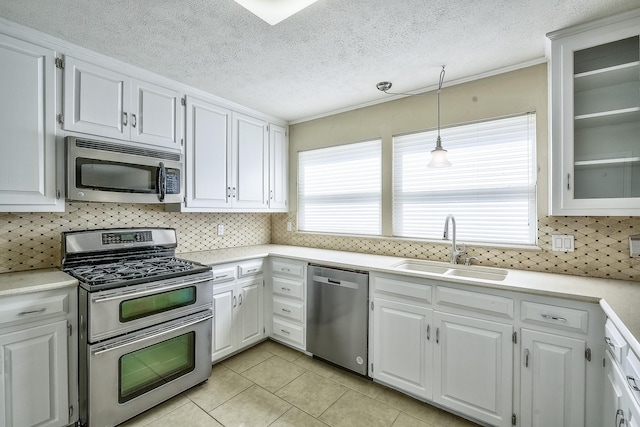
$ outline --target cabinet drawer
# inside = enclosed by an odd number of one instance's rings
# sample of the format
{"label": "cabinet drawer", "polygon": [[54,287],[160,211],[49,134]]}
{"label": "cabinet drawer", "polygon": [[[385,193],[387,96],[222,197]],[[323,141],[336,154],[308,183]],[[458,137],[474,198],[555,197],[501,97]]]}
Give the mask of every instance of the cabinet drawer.
{"label": "cabinet drawer", "polygon": [[294,325],[285,321],[275,318],[273,320],[273,333],[276,337],[295,344],[301,347],[305,346],[304,345],[304,328],[298,325]]}
{"label": "cabinet drawer", "polygon": [[387,277],[381,277],[377,276],[373,278],[374,284],[374,292],[409,298],[427,303],[431,303],[432,297],[432,286],[421,283],[415,283],[402,279],[398,279]]}
{"label": "cabinet drawer", "polygon": [[587,311],[557,306],[526,301],[522,301],[521,306],[521,321],[547,326],[554,328],[587,334],[588,326],[588,313]]}
{"label": "cabinet drawer", "polygon": [[640,360],[633,351],[628,351],[626,358],[626,362],[624,364],[623,371],[630,390],[634,397],[637,403],[640,403]]}
{"label": "cabinet drawer", "polygon": [[252,260],[254,261],[249,261],[241,263],[238,267],[239,277],[244,277],[262,274],[263,270],[263,260]]}
{"label": "cabinet drawer", "polygon": [[624,339],[611,319],[607,319],[605,326],[605,337],[604,339],[607,345],[607,347],[618,364],[622,364],[625,357],[628,345],[625,339]]}
{"label": "cabinet drawer", "polygon": [[236,266],[225,265],[223,266],[213,266],[212,270],[213,272],[213,283],[220,283],[230,281],[236,279]]}
{"label": "cabinet drawer", "polygon": [[304,319],[304,304],[301,302],[294,301],[277,297],[273,297],[273,314],[276,315],[288,318],[288,319],[303,323]]}
{"label": "cabinet drawer", "polygon": [[283,278],[273,277],[273,292],[274,294],[297,298],[301,300],[303,299],[303,283],[300,281],[289,280]]}
{"label": "cabinet drawer", "polygon": [[46,296],[40,296],[37,294],[30,294],[13,297],[7,297],[2,299],[2,308],[0,308],[0,326],[14,322],[26,322],[56,315],[65,315],[70,311],[69,302],[69,293]]}
{"label": "cabinet drawer", "polygon": [[300,278],[304,278],[304,272],[305,264],[292,262],[293,261],[279,260],[272,260],[272,270],[273,274],[283,276]]}
{"label": "cabinet drawer", "polygon": [[436,292],[436,300],[439,305],[462,308],[480,313],[488,314],[510,319],[514,318],[514,301],[508,298],[481,293],[439,286]]}

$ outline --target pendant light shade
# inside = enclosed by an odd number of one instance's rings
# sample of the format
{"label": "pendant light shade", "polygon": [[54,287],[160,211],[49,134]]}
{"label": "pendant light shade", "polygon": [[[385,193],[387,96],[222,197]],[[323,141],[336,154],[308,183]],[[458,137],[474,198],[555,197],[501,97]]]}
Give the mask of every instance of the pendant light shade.
{"label": "pendant light shade", "polygon": [[442,146],[440,134],[440,96],[445,74],[445,68],[443,65],[440,75],[439,84],[437,94],[437,134],[436,145],[435,149],[431,151],[432,156],[430,161],[427,165],[427,167],[431,168],[435,168],[448,167],[452,165],[446,157],[447,151]]}
{"label": "pendant light shade", "polygon": [[432,168],[436,168],[447,167],[452,166],[446,156],[447,151],[441,145],[441,140],[439,135],[436,142],[436,148],[431,151],[431,159],[427,166],[427,167]]}

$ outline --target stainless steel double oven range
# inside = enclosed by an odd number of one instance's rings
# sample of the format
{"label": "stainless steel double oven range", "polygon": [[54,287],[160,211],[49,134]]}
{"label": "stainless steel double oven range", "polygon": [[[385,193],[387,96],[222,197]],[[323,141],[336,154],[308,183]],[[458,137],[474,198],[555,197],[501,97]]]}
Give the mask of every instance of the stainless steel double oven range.
{"label": "stainless steel double oven range", "polygon": [[174,228],[137,228],[76,231],[62,233],[63,271],[79,279],[80,399],[80,422],[82,426],[99,427],[114,426],[207,379],[211,373],[212,305],[212,276],[211,267],[176,258],[177,237]]}

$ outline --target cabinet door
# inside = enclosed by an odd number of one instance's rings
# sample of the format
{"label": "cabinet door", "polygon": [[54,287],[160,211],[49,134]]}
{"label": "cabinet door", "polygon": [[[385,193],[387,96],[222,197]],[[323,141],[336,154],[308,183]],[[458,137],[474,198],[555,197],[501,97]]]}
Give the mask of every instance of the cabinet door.
{"label": "cabinet door", "polygon": [[56,199],[55,106],[55,52],[51,50],[0,34],[0,94],[0,105],[2,112],[0,116],[0,127],[2,134],[0,141],[0,183],[0,207],[2,211],[64,211],[64,200]]}
{"label": "cabinet door", "polygon": [[434,401],[444,406],[468,415],[495,426],[511,426],[512,407],[513,355],[512,333],[513,329],[512,325],[434,311],[435,332],[434,393]]}
{"label": "cabinet door", "polygon": [[640,16],[623,18],[618,22],[607,20],[608,25],[585,24],[583,32],[573,28],[566,37],[562,30],[552,34],[551,64],[552,112],[552,215],[637,215],[640,211],[640,150],[636,138],[640,130],[640,104],[638,100],[638,89],[640,85],[640,40],[639,35]]}
{"label": "cabinet door", "polygon": [[187,96],[186,133],[186,144],[185,153],[187,178],[186,183],[186,206],[198,208],[230,208],[231,204],[229,183],[230,175],[229,167],[231,136],[231,111],[207,102]]}
{"label": "cabinet door", "polygon": [[131,102],[132,110],[130,119],[131,131],[131,140],[144,143],[176,149],[181,149],[180,141],[182,122],[180,92],[134,79],[132,79],[132,98]]}
{"label": "cabinet door", "polygon": [[622,395],[626,388],[624,377],[611,354],[607,351],[605,355],[605,374],[603,411],[602,427],[620,427],[620,421],[625,415],[622,403]]}
{"label": "cabinet door", "polygon": [[251,278],[238,281],[238,308],[236,329],[238,336],[238,347],[241,348],[256,342],[263,338],[264,334],[263,330],[264,326],[263,317],[263,280],[261,275],[257,277]]}
{"label": "cabinet door", "polygon": [[68,425],[69,403],[67,356],[67,321],[60,321],[51,324],[39,326],[0,336],[0,369],[4,370],[0,376],[0,413],[3,417],[2,426],[42,426],[53,427]]}
{"label": "cabinet door", "polygon": [[237,348],[236,344],[234,324],[234,316],[238,301],[235,292],[236,285],[234,281],[224,285],[215,286],[213,292],[213,309],[214,315],[212,329],[213,333],[212,340],[212,361],[215,361],[234,352]]}
{"label": "cabinet door", "polygon": [[375,297],[373,315],[373,372],[374,378],[399,389],[423,398],[432,399],[433,352],[433,341],[432,310],[420,306],[391,301]]}
{"label": "cabinet door", "polygon": [[113,138],[129,140],[130,136],[131,113],[130,108],[130,78],[121,74],[68,56],[65,59],[64,84],[64,129],[66,130]]}
{"label": "cabinet door", "polygon": [[267,209],[268,205],[268,149],[266,122],[247,116],[234,113],[234,130],[232,159],[233,163],[232,169],[234,178],[232,188],[233,205],[237,208],[262,209]]}
{"label": "cabinet door", "polygon": [[288,187],[288,142],[285,128],[271,124],[269,128],[269,154],[270,158],[269,167],[269,209],[287,211]]}
{"label": "cabinet door", "polygon": [[585,341],[526,329],[522,329],[521,392],[521,426],[526,427],[534,426],[538,427],[555,426],[572,427],[585,426]]}

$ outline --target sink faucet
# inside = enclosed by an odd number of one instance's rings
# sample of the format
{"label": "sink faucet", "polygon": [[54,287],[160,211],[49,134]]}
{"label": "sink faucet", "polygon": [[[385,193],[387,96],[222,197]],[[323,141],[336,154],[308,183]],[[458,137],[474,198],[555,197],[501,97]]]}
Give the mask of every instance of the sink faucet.
{"label": "sink faucet", "polygon": [[450,214],[446,217],[443,236],[443,240],[448,240],[449,230],[449,223],[451,220],[452,226],[452,245],[451,258],[450,263],[456,265],[458,258],[466,253],[464,243],[461,250],[456,245],[456,224],[454,216]]}

